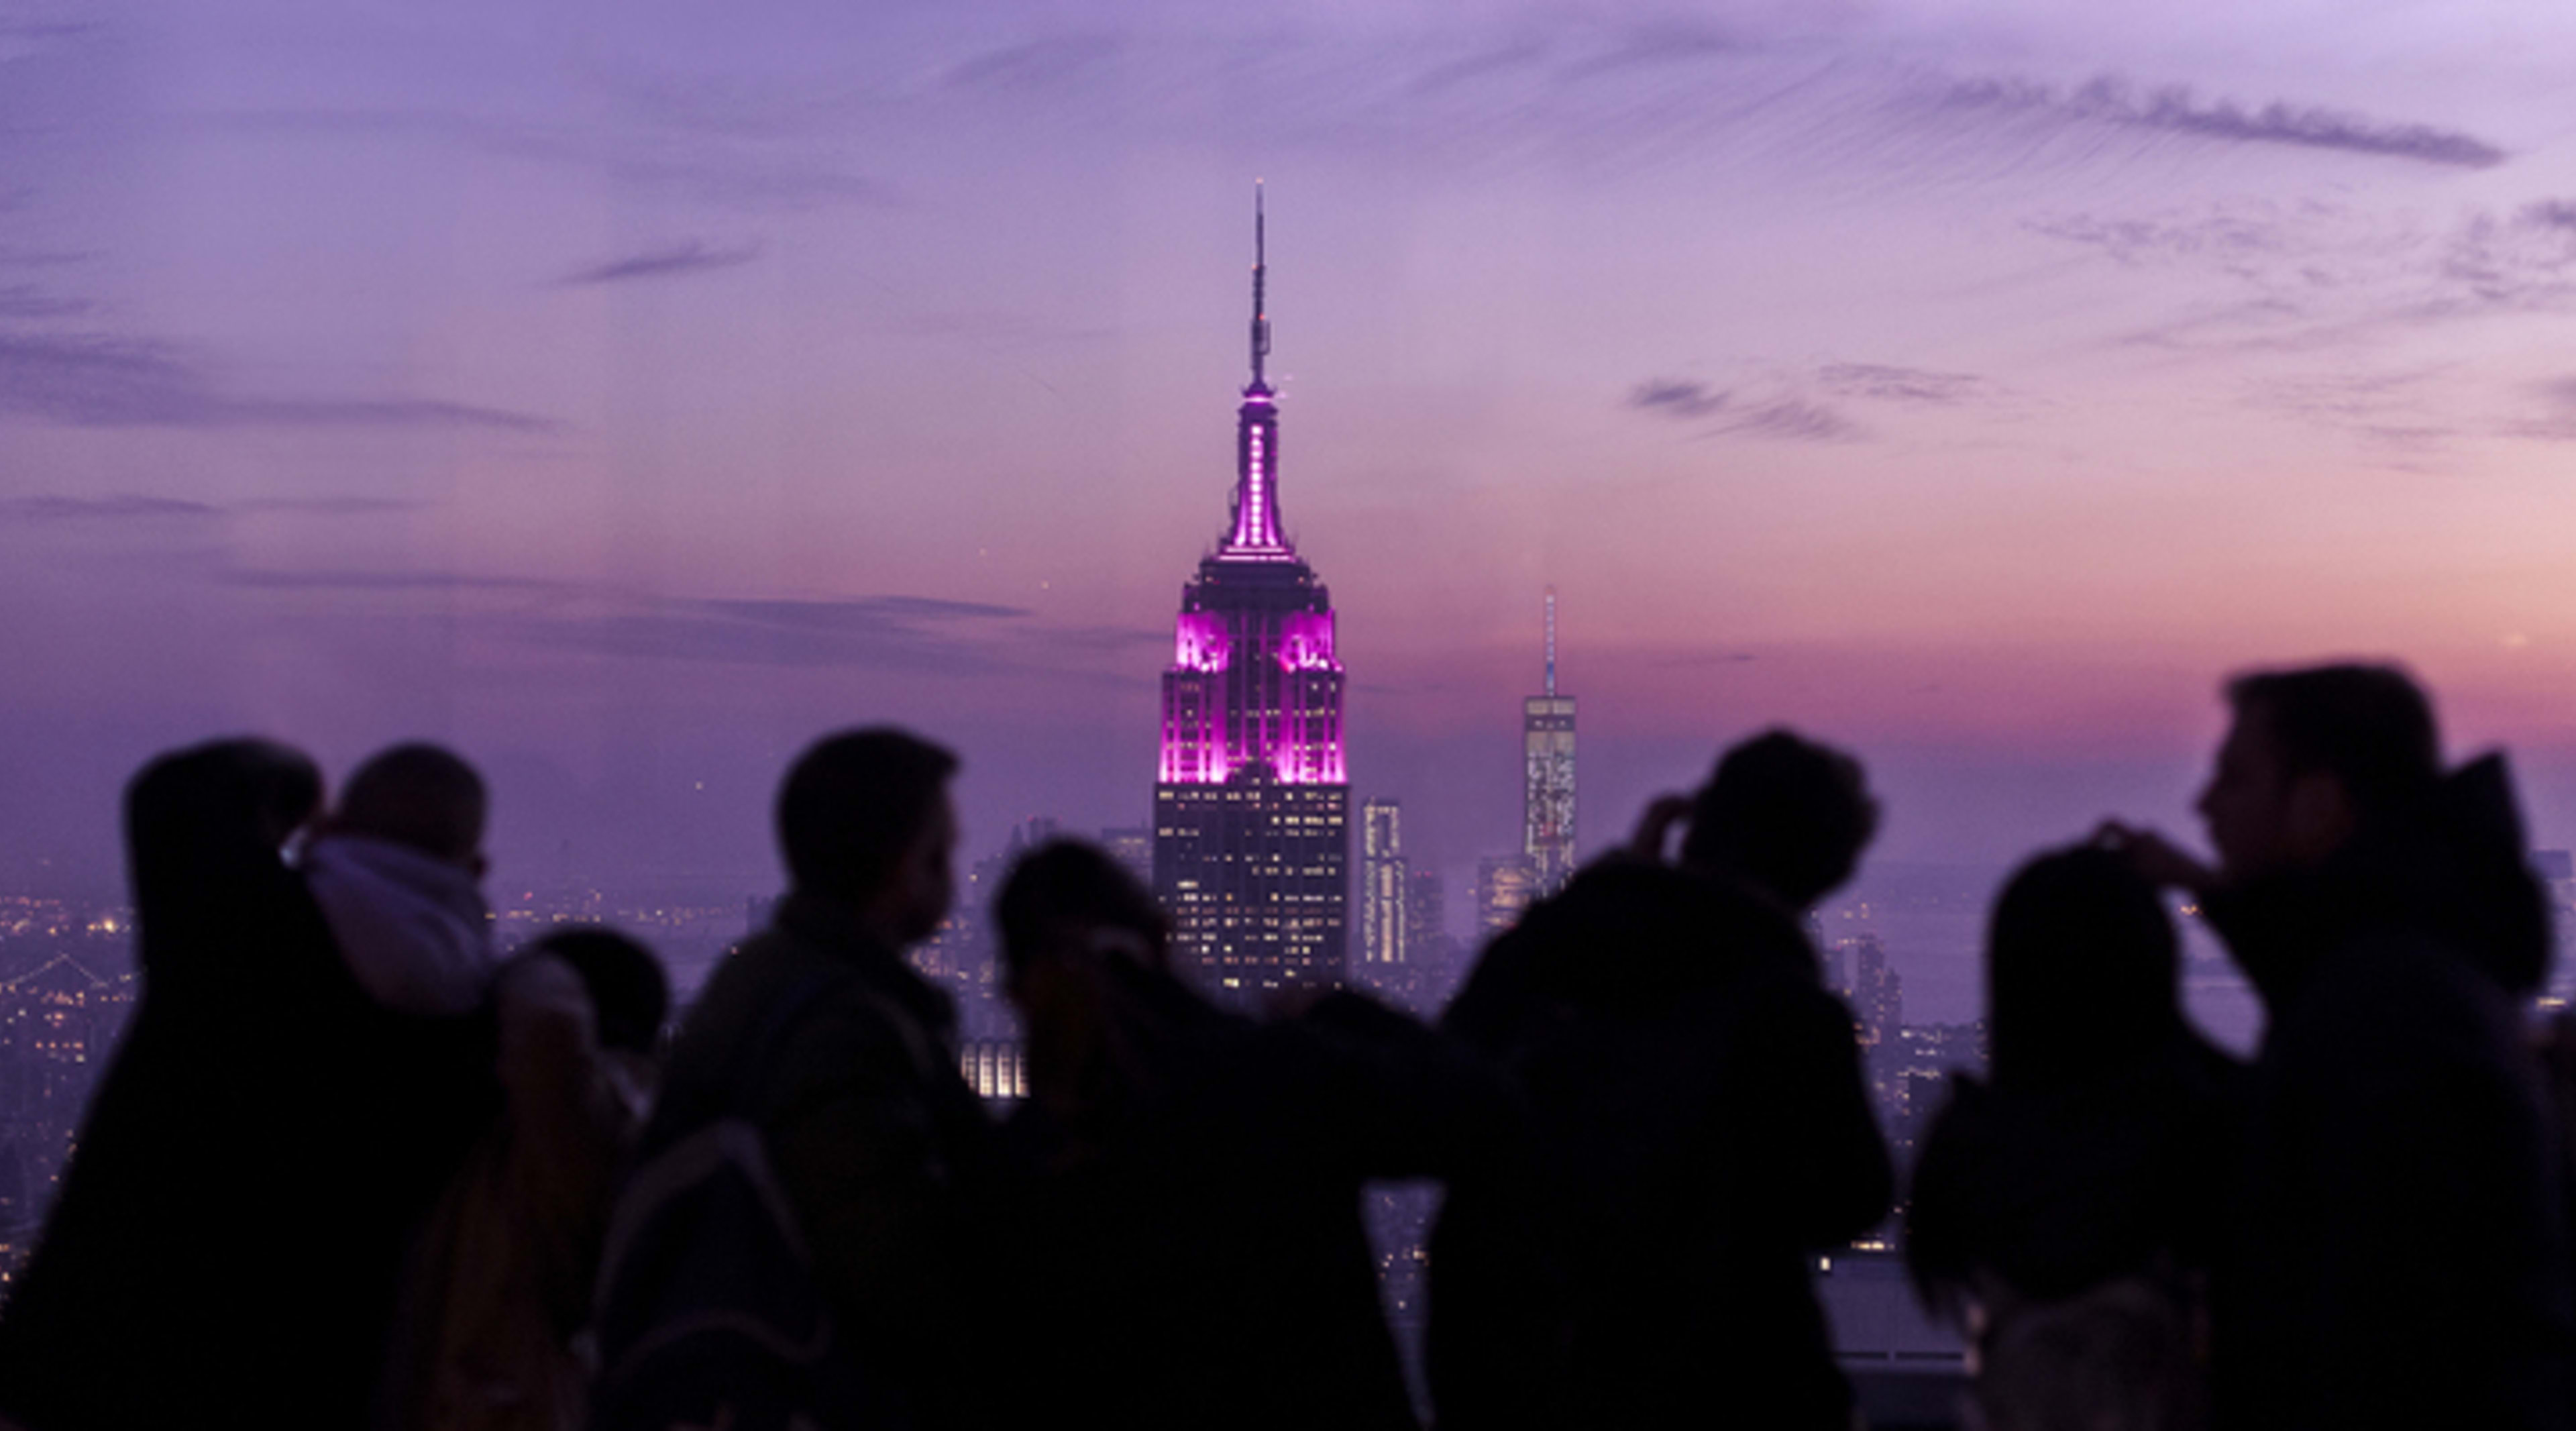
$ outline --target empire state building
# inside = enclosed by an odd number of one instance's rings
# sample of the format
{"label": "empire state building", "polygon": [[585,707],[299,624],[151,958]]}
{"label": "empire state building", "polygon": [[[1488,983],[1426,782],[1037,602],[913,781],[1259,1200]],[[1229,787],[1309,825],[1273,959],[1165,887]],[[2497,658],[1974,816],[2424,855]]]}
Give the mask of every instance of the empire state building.
{"label": "empire state building", "polygon": [[1343,742],[1343,669],[1335,654],[1335,619],[1328,592],[1285,535],[1279,499],[1280,443],[1276,393],[1265,380],[1270,338],[1265,302],[1264,218],[1257,198],[1250,379],[1238,408],[1235,481],[1229,530],[1182,590],[1173,662],[1163,677],[1153,865],[1155,892],[1172,920],[1174,957],[1209,993],[1246,1004],[1268,989],[1339,985],[1345,973],[1349,798]]}

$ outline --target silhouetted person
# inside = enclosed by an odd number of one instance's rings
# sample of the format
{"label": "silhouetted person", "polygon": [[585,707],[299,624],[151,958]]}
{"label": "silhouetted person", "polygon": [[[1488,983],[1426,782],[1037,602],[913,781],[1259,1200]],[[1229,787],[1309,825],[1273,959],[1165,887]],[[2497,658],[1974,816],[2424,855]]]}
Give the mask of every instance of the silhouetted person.
{"label": "silhouetted person", "polygon": [[608,929],[576,926],[545,935],[502,967],[496,984],[502,1114],[451,1184],[411,1260],[411,1281],[379,1405],[378,1424],[392,1431],[571,1431],[584,1423],[588,1369],[575,1351],[575,1337],[586,1327],[616,1180],[633,1150],[659,1079],[658,1053],[670,995],[662,964],[644,945]]}
{"label": "silhouetted person", "polygon": [[[1877,818],[1855,761],[1778,730],[1730,749],[1694,799],[1657,802],[1630,853],[1596,862],[1486,951],[1443,1023],[1512,1074],[1531,1105],[1537,1151],[1511,1178],[1454,1185],[1432,1253],[1430,1358],[1434,1399],[1444,1429],[1510,1425],[1642,1428],[1715,1423],[1739,1413],[1769,1427],[1848,1427],[1851,1401],[1808,1278],[1813,1253],[1845,1245],[1887,1212],[1892,1173],[1862,1082],[1851,1012],[1825,989],[1801,917],[1851,874]],[[1665,828],[1686,809],[1691,820],[1678,865],[1660,859]]]}
{"label": "silhouetted person", "polygon": [[280,859],[280,845],[313,818],[323,787],[301,753],[259,741],[223,741],[158,757],[128,786],[125,815],[144,989],[131,1027],[93,1102],[45,1236],[0,1319],[0,1411],[40,1431],[220,1424],[247,1419],[278,1426],[354,1426],[366,1417],[406,1245],[440,1187],[492,1113],[488,1020],[415,1018],[377,1005],[350,970],[302,876]]}
{"label": "silhouetted person", "polygon": [[2079,848],[2035,858],[2010,880],[1993,910],[1986,957],[1992,1081],[1958,1074],[1914,1171],[1907,1225],[1907,1261],[1928,1307],[1979,1337],[1982,1420],[1989,1427],[2185,1428],[2204,1422],[2207,1377],[2200,1348],[2208,1272],[2217,1254],[2240,1156],[2245,1070],[2188,1026],[2180,1009],[2177,937],[2156,889],[2115,852]]}
{"label": "silhouetted person", "polygon": [[2198,804],[2220,862],[2209,870],[2154,836],[2108,827],[2150,874],[2192,890],[2266,1004],[2269,1019],[2256,1065],[2247,1164],[2232,1237],[2213,1284],[2217,1409],[2222,1425],[2241,1428],[2532,1427],[2566,1423],[2572,1317],[2559,1189],[2536,1070],[2521,1031],[2522,1008],[2547,972],[2549,927],[2500,755],[2443,774],[2430,702],[2406,675],[2387,667],[2345,665],[2244,675],[2226,689],[2234,720]]}
{"label": "silhouetted person", "polygon": [[978,1290],[965,1270],[973,1250],[963,1210],[988,1162],[990,1130],[978,1100],[959,1075],[952,1002],[904,963],[903,950],[932,934],[950,907],[956,820],[946,786],[958,763],[951,753],[896,729],[870,729],[829,736],[805,752],[788,771],[776,803],[776,827],[791,885],[769,928],[722,961],[685,1019],[667,1064],[664,1092],[646,1140],[647,1156],[730,1110],[744,1115],[760,1131],[847,1351],[907,1403],[918,1425],[941,1428],[969,1420],[985,1377],[972,1367],[985,1342],[967,1316]]}
{"label": "silhouetted person", "polygon": [[1011,992],[1025,1025],[1032,1089],[1008,1129],[1017,1173],[1001,1298],[1017,1346],[1005,1353],[1020,1419],[1068,1425],[1173,1428],[1411,1428],[1415,1423],[1360,1212],[1367,1179],[1442,1173],[1486,1154],[1507,1111],[1496,1079],[1471,1056],[1419,1023],[1350,992],[1327,993],[1293,1016],[1262,1023],[1219,1009],[1171,975],[1164,918],[1143,886],[1099,849],[1059,840],[1034,850],[1015,866],[995,905]]}

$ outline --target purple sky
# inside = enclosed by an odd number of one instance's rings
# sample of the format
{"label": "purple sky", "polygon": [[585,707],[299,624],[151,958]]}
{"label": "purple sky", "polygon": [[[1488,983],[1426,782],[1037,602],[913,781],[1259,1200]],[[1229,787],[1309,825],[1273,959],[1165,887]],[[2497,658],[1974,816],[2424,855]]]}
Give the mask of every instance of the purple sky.
{"label": "purple sky", "polygon": [[784,758],[825,727],[894,718],[948,738],[968,755],[970,844],[1033,812],[1089,826],[1145,816],[1155,694],[1180,581],[1222,527],[1242,356],[1251,179],[1268,180],[1287,517],[1341,607],[1355,787],[1412,801],[1415,838],[1455,869],[1515,839],[1517,699],[1536,683],[1539,590],[1562,590],[1566,686],[1583,698],[1585,838],[1607,840],[1648,792],[1694,779],[1722,739],[1785,719],[1858,747],[1890,800],[1889,857],[1984,864],[2080,831],[2107,809],[2182,822],[2232,666],[2354,652],[2402,656],[2440,688],[2456,744],[2513,743],[2544,842],[2576,841],[2576,141],[2576,9],[2557,4],[1937,3],[1722,5],[437,4],[0,4],[0,837],[0,877],[113,875],[112,792],[154,747],[247,726],[306,742],[336,767],[403,735],[454,740],[497,776],[503,869],[768,877],[764,801]]}

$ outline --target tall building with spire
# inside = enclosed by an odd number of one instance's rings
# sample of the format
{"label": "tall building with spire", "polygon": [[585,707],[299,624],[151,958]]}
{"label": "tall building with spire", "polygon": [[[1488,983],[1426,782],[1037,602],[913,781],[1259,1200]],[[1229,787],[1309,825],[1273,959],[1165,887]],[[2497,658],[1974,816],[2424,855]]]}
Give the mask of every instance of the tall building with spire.
{"label": "tall building with spire", "polygon": [[1211,994],[1245,1003],[1274,988],[1339,985],[1345,977],[1348,917],[1349,801],[1343,734],[1344,671],[1335,654],[1335,618],[1328,593],[1285,532],[1280,505],[1278,396],[1265,377],[1271,337],[1266,312],[1266,220],[1257,191],[1250,378],[1238,410],[1235,483],[1228,531],[1183,588],[1173,662],[1163,677],[1153,860],[1155,890],[1173,922],[1173,955]]}
{"label": "tall building with spire", "polygon": [[1544,693],[1524,699],[1524,815],[1523,852],[1533,867],[1540,895],[1555,893],[1571,877],[1575,864],[1576,810],[1576,699],[1558,692],[1556,594],[1552,586],[1545,595]]}

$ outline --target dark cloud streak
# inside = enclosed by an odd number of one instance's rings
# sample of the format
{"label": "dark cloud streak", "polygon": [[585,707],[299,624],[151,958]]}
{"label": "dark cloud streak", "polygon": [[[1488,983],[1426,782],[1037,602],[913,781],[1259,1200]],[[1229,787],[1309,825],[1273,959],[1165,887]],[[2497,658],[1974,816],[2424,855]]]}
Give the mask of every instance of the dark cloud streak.
{"label": "dark cloud streak", "polygon": [[570,590],[562,583],[533,578],[488,576],[440,571],[404,571],[239,569],[225,573],[219,580],[230,586],[266,590],[340,592],[505,591],[530,592]]}
{"label": "dark cloud streak", "polygon": [[1989,384],[1973,374],[1953,373],[1879,364],[1828,363],[1817,370],[1818,382],[1838,396],[1944,406],[1960,404],[1984,395]]}
{"label": "dark cloud streak", "polygon": [[1032,614],[1025,608],[912,596],[893,595],[841,600],[745,600],[705,599],[691,604],[705,612],[763,624],[804,629],[890,628],[913,620],[1004,619],[1025,617]]}
{"label": "dark cloud streak", "polygon": [[166,344],[99,334],[48,335],[0,333],[0,419],[13,414],[64,425],[86,427],[180,427],[463,428],[522,433],[553,432],[559,424],[531,414],[467,404],[421,399],[357,399],[245,396],[223,392],[202,370]]}
{"label": "dark cloud streak", "polygon": [[761,253],[757,244],[720,249],[695,240],[625,257],[574,272],[557,281],[562,286],[583,286],[655,278],[667,278],[737,267],[753,262]]}
{"label": "dark cloud streak", "polygon": [[1862,428],[1829,407],[1794,397],[1785,397],[1761,404],[1716,428],[1717,434],[1750,436],[1794,441],[1835,442],[1855,440],[1864,435]]}
{"label": "dark cloud streak", "polygon": [[1060,35],[989,51],[958,64],[944,77],[947,86],[963,89],[993,88],[1025,93],[1032,88],[1058,84],[1084,75],[1116,60],[1127,45],[1124,37],[1114,33]]}
{"label": "dark cloud streak", "polygon": [[2530,390],[2544,410],[2537,416],[2507,427],[2508,435],[2539,440],[2565,442],[2576,441],[2576,375],[2552,379],[2533,384]]}
{"label": "dark cloud streak", "polygon": [[183,518],[192,519],[222,515],[222,509],[203,502],[133,494],[87,497],[47,494],[0,500],[0,522],[41,522]]}
{"label": "dark cloud streak", "polygon": [[1708,416],[1723,410],[1731,399],[1728,391],[1711,389],[1707,384],[1696,381],[1671,379],[1651,379],[1639,385],[1631,394],[1627,405],[1633,408],[1685,420]]}
{"label": "dark cloud streak", "polygon": [[1937,101],[1941,109],[1963,113],[2011,113],[2052,115],[2079,122],[2097,122],[2227,142],[2282,145],[2457,167],[2487,168],[2501,163],[2509,156],[2500,146],[2465,132],[2412,123],[2389,123],[2338,111],[2273,102],[2252,110],[2228,100],[2201,102],[2187,87],[2165,87],[2141,96],[2121,79],[2103,76],[2070,91],[2042,83],[2018,79],[1982,79],[1954,82]]}

